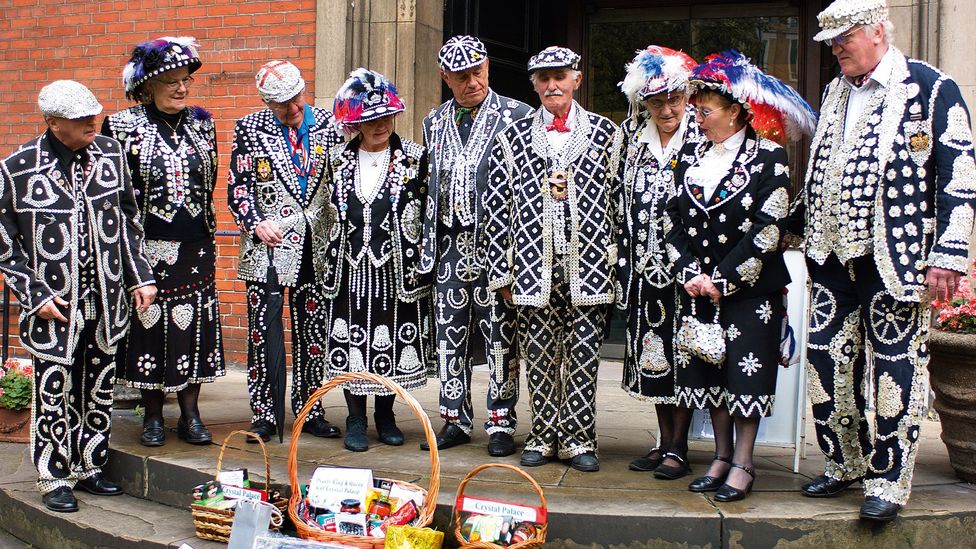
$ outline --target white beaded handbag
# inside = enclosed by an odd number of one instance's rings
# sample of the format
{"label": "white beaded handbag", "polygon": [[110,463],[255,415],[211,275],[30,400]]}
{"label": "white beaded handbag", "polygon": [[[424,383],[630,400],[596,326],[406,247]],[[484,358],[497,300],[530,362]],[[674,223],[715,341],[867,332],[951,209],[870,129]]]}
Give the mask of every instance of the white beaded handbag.
{"label": "white beaded handbag", "polygon": [[679,350],[687,353],[708,363],[720,366],[724,365],[726,354],[726,344],[723,330],[720,323],[720,308],[718,304],[715,305],[715,316],[711,322],[703,322],[697,316],[695,304],[697,298],[692,298],[691,305],[691,314],[683,316],[676,340],[676,344]]}

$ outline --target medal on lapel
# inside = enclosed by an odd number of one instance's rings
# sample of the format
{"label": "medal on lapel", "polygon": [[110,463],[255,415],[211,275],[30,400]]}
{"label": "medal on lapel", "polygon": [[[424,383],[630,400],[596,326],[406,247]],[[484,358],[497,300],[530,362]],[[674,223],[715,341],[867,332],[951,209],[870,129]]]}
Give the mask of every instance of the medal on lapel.
{"label": "medal on lapel", "polygon": [[921,152],[927,150],[929,147],[929,136],[920,129],[918,132],[910,137],[910,147],[912,152]]}
{"label": "medal on lapel", "polygon": [[553,199],[559,201],[565,201],[568,195],[568,173],[564,170],[555,170],[548,179],[550,194]]}
{"label": "medal on lapel", "polygon": [[269,157],[258,157],[256,160],[256,166],[255,171],[258,182],[267,182],[271,180],[272,174],[272,169]]}

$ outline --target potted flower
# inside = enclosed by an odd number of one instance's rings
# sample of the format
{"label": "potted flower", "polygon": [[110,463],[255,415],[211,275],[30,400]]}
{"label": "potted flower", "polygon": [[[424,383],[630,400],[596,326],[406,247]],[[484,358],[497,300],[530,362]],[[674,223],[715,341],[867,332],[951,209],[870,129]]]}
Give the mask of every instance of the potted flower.
{"label": "potted flower", "polygon": [[959,477],[968,482],[976,482],[976,294],[972,285],[976,277],[976,261],[969,276],[961,279],[960,285],[953,298],[947,303],[940,304],[937,326],[930,331],[929,349],[930,353],[929,369],[932,388],[936,396],[935,407],[939,414],[942,425],[942,439],[947,448],[951,464]]}
{"label": "potted flower", "polygon": [[0,368],[0,441],[11,442],[28,442],[30,434],[31,403],[33,396],[33,371],[30,361],[10,357]]}

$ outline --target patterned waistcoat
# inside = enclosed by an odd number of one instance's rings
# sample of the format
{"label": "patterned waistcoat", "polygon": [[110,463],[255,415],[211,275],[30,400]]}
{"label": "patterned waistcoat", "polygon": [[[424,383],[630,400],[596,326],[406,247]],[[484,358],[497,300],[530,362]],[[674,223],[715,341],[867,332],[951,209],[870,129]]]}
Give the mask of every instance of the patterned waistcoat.
{"label": "patterned waistcoat", "polygon": [[[486,196],[486,246],[489,289],[494,290],[510,285],[515,304],[539,307],[547,306],[552,288],[552,271],[554,256],[553,222],[545,214],[556,209],[547,206],[555,200],[550,193],[548,180],[553,168],[541,108],[531,116],[515,122],[498,135],[492,150],[489,184]],[[565,149],[568,175],[566,203],[569,207],[567,273],[572,301],[577,306],[609,304],[614,302],[614,272],[618,256],[615,221],[620,201],[618,166],[622,135],[612,121],[574,105],[578,115]]]}
{"label": "patterned waistcoat", "polygon": [[[837,132],[842,130],[849,86],[838,77],[828,85],[807,171],[805,200],[808,256],[821,263],[837,245],[855,238],[873,257],[888,293],[902,301],[921,301],[925,287],[925,270],[929,265],[966,273],[969,241],[973,229],[976,177],[969,114],[957,84],[947,75],[923,62],[907,58],[896,50],[892,73],[879,107],[866,109],[853,138],[860,146],[856,150],[837,144]],[[847,205],[847,213],[834,217],[832,204]],[[829,162],[838,149],[837,165]],[[866,230],[871,242],[864,241]],[[861,208],[871,213],[862,216]]]}

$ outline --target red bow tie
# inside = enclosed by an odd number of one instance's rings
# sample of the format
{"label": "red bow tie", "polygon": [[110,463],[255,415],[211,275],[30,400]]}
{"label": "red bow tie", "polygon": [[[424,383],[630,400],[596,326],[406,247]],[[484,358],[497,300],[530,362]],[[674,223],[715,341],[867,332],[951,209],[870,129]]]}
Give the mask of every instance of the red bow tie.
{"label": "red bow tie", "polygon": [[572,130],[566,125],[566,121],[568,117],[568,111],[567,114],[561,117],[559,116],[554,116],[552,124],[546,126],[547,131],[569,132]]}

